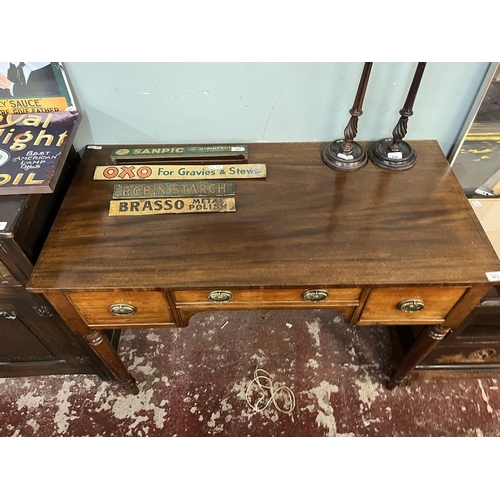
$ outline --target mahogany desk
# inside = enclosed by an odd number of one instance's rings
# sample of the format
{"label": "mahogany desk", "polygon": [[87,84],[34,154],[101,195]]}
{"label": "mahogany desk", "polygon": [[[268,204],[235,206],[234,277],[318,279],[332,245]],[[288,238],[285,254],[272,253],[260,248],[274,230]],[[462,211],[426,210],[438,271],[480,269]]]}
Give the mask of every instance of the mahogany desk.
{"label": "mahogany desk", "polygon": [[[492,285],[485,273],[500,271],[499,260],[436,141],[414,141],[419,161],[410,171],[389,172],[370,163],[358,172],[338,172],[322,164],[320,154],[323,143],[270,143],[249,145],[249,163],[267,163],[267,180],[236,180],[236,212],[117,217],[108,216],[114,181],[93,181],[94,166],[111,164],[109,154],[117,145],[95,149],[87,148],[29,282],[28,290],[44,293],[70,327],[85,338],[126,389],[137,392],[135,381],[102,331],[109,328],[184,327],[194,313],[216,309],[330,309],[341,312],[350,325],[427,325],[392,375],[388,388],[393,389],[444,337],[468,315]],[[109,308],[116,304],[126,304],[131,315],[114,315]],[[213,291],[230,292],[216,295]]]}

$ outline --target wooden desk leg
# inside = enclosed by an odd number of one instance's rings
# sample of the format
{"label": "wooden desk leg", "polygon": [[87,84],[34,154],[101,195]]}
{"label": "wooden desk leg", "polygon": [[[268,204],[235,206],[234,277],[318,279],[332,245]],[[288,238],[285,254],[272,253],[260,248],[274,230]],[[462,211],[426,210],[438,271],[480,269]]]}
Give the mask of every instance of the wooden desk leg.
{"label": "wooden desk leg", "polygon": [[101,330],[91,330],[91,332],[87,334],[81,334],[85,339],[93,350],[121,383],[122,387],[132,394],[137,395],[139,391],[136,385],[136,381],[123,364],[111,343]]}
{"label": "wooden desk leg", "polygon": [[139,392],[134,378],[127,370],[110,341],[100,330],[93,330],[89,328],[82,318],[77,312],[67,297],[63,292],[53,291],[44,294],[73,332],[82,335],[92,349],[99,357],[126,390],[135,395]]}
{"label": "wooden desk leg", "polygon": [[443,338],[447,335],[450,330],[449,328],[444,328],[439,325],[432,325],[423,329],[419,336],[398,367],[387,384],[387,389],[392,390],[414,369],[417,364],[424,359]]}

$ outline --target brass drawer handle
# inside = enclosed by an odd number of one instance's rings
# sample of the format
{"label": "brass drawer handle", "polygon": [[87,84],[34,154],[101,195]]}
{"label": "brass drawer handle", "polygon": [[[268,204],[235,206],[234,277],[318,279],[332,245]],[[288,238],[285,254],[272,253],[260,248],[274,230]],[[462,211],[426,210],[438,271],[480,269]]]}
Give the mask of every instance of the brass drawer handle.
{"label": "brass drawer handle", "polygon": [[129,316],[134,314],[137,310],[135,306],[128,304],[121,303],[117,303],[110,306],[110,311],[113,315],[120,316]]}
{"label": "brass drawer handle", "polygon": [[409,300],[404,300],[400,301],[397,305],[397,308],[406,313],[412,313],[420,311],[424,309],[424,303],[422,300],[418,299],[407,299]]}
{"label": "brass drawer handle", "polygon": [[232,300],[233,296],[232,292],[223,290],[213,290],[215,291],[211,291],[208,295],[208,300],[212,302],[227,302],[231,300]]}
{"label": "brass drawer handle", "polygon": [[329,296],[328,292],[323,290],[307,290],[309,291],[305,291],[302,295],[302,298],[306,301],[315,302],[319,302],[327,299]]}

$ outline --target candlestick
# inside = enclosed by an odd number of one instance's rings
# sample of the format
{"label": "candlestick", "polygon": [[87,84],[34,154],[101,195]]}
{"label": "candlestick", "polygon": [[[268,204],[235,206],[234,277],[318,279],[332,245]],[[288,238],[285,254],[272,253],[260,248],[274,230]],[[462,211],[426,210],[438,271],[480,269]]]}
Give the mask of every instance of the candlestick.
{"label": "candlestick", "polygon": [[324,163],[331,168],[343,171],[355,171],[360,169],[368,162],[368,156],[363,147],[354,141],[357,131],[358,118],[363,114],[362,106],[373,62],[367,62],[364,65],[362,74],[354,102],[352,107],[349,112],[351,117],[344,131],[344,139],[339,139],[328,144],[322,150],[321,157]]}
{"label": "candlestick", "polygon": [[393,130],[393,137],[380,140],[372,145],[369,150],[369,155],[372,162],[381,167],[392,170],[405,170],[414,166],[417,160],[417,154],[411,145],[403,140],[407,132],[407,126],[409,117],[413,115],[413,107],[426,64],[425,62],[419,62],[403,108],[399,112],[401,116],[397,124]]}

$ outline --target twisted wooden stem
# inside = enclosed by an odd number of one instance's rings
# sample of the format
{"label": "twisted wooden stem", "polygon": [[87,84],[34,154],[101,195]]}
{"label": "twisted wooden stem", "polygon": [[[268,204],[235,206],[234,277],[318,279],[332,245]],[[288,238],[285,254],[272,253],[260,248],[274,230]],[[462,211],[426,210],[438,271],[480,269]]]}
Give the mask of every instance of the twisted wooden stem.
{"label": "twisted wooden stem", "polygon": [[362,107],[363,102],[373,62],[370,62],[365,63],[355,99],[352,107],[349,112],[351,117],[344,131],[344,141],[341,147],[341,152],[346,155],[352,153],[353,149],[352,143],[357,133],[358,127],[358,118],[363,114]]}
{"label": "twisted wooden stem", "polygon": [[403,108],[399,112],[401,116],[393,131],[393,142],[389,147],[390,151],[397,152],[401,151],[401,147],[400,144],[407,132],[407,125],[409,117],[413,115],[413,107],[426,64],[425,62],[419,62],[406,100]]}

